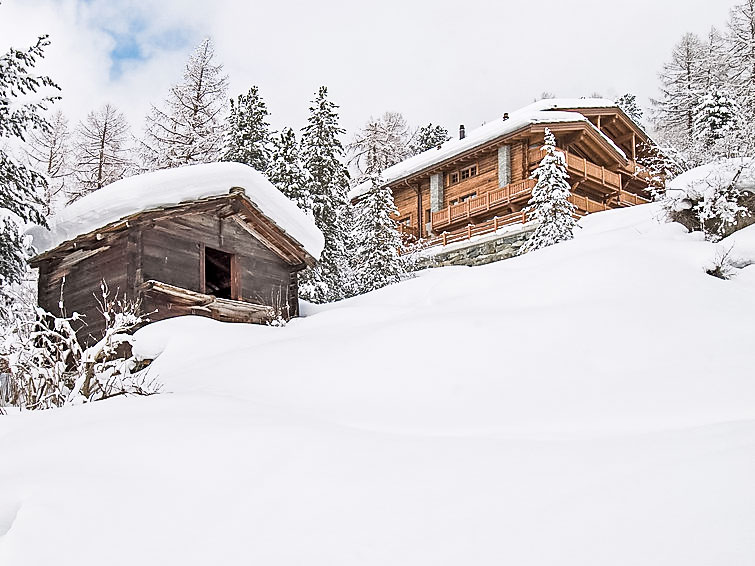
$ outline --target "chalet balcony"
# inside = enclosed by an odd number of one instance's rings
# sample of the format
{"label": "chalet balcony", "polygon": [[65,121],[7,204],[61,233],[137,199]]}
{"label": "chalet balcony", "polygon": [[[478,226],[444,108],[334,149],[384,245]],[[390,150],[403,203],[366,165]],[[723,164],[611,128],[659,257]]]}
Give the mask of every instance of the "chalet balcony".
{"label": "chalet balcony", "polygon": [[[621,175],[597,165],[585,159],[562,150],[566,158],[567,170],[572,183],[579,180],[588,181],[605,189],[606,192],[613,192],[621,190]],[[529,156],[530,163],[538,164],[542,159],[544,155],[540,149],[532,149]]]}
{"label": "chalet balcony", "polygon": [[432,228],[434,232],[454,224],[488,212],[494,212],[508,206],[513,202],[528,200],[535,183],[532,178],[507,185],[501,188],[489,191],[481,195],[470,198],[464,202],[451,205],[437,212],[432,213]]}
{"label": "chalet balcony", "polygon": [[[522,211],[511,213],[501,216],[497,216],[487,221],[476,224],[470,223],[463,227],[452,231],[445,231],[438,235],[422,240],[420,244],[423,249],[464,241],[475,237],[498,231],[501,227],[517,224],[525,224],[529,219],[523,209]],[[606,202],[598,201],[583,195],[574,194],[570,195],[569,201],[576,206],[575,217],[579,218],[588,214],[625,206],[630,206],[648,203],[649,201],[637,195],[624,191],[620,191],[616,199],[610,199]],[[448,208],[435,214],[444,215],[448,214]],[[526,196],[528,197],[535,182],[532,182]],[[522,193],[515,193],[516,197]],[[458,207],[462,205],[454,205]]]}

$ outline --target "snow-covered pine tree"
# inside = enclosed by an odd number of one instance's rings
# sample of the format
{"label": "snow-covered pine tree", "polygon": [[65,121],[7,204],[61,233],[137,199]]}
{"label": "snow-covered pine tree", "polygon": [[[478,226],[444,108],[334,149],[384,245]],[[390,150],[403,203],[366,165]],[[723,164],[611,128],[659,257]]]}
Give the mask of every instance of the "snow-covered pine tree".
{"label": "snow-covered pine tree", "polygon": [[381,171],[407,158],[412,154],[409,147],[410,131],[406,121],[400,113],[392,112],[387,112],[377,119],[371,118],[364,128],[356,132],[351,143],[346,148],[351,155],[349,163],[355,165],[361,176],[367,174],[368,169]]}
{"label": "snow-covered pine tree", "polygon": [[618,107],[638,125],[642,125],[643,112],[637,102],[636,96],[630,93],[626,93],[614,101]]}
{"label": "snow-covered pine tree", "polygon": [[107,104],[101,108],[88,114],[86,119],[79,123],[74,134],[74,157],[73,170],[75,182],[69,189],[68,194],[69,201],[73,202],[79,198],[104,186],[128,176],[131,165],[131,155],[129,146],[130,136],[129,126],[125,116],[112,105]]}
{"label": "snow-covered pine tree", "polygon": [[236,100],[230,99],[230,114],[226,121],[225,133],[226,137],[222,161],[231,161],[246,164],[258,171],[265,172],[270,164],[271,156],[271,135],[267,118],[269,114],[265,103],[259,94],[258,86],[252,86],[247,93],[239,95]]}
{"label": "snow-covered pine tree", "polygon": [[739,113],[735,99],[729,92],[722,88],[714,88],[702,97],[696,115],[696,135],[705,145],[708,149],[712,149],[715,144],[729,133],[737,129],[737,125]]}
{"label": "snow-covered pine tree", "polygon": [[68,121],[62,112],[58,109],[49,120],[50,126],[49,130],[37,129],[29,131],[25,149],[27,160],[31,168],[44,173],[47,179],[47,188],[41,196],[44,203],[44,212],[47,217],[59,206],[64,205],[66,185],[71,173],[71,157],[70,136]]}
{"label": "snow-covered pine tree", "polygon": [[571,193],[564,154],[557,150],[555,137],[550,130],[546,128],[545,133],[545,142],[543,148],[546,153],[532,176],[537,182],[525,211],[528,219],[538,222],[536,229],[522,247],[521,254],[574,238],[573,233],[575,222],[573,215],[575,207],[568,199]]}
{"label": "snow-covered pine tree", "polygon": [[364,180],[370,181],[370,189],[356,204],[353,242],[355,250],[354,255],[354,291],[358,294],[365,293],[399,281],[407,271],[406,256],[399,255],[403,243],[394,218],[398,214],[391,191],[377,171],[371,171]]}
{"label": "snow-covered pine tree", "polygon": [[17,161],[5,149],[7,143],[13,140],[25,141],[27,133],[34,129],[46,131],[51,127],[42,114],[47,108],[48,104],[58,100],[58,96],[44,95],[45,89],[60,89],[48,76],[33,75],[33,70],[49,43],[46,35],[39,37],[34,45],[25,50],[11,49],[0,56],[0,293],[5,292],[11,284],[19,282],[25,270],[25,260],[18,222],[30,222],[46,225],[40,195],[44,194],[47,188],[45,176]]}
{"label": "snow-covered pine tree", "polygon": [[445,142],[451,139],[447,129],[439,125],[434,125],[430,122],[428,125],[418,128],[409,144],[410,150],[413,156],[428,150],[436,148]]}
{"label": "snow-covered pine tree", "polygon": [[223,117],[226,107],[228,78],[223,73],[223,65],[214,63],[214,45],[208,37],[197,47],[186,64],[182,81],[172,87],[162,107],[153,106],[146,120],[145,136],[141,144],[142,163],[146,171],[193,164],[219,161],[222,154],[223,144]]}
{"label": "snow-covered pine tree", "polygon": [[306,211],[312,211],[312,201],[305,172],[302,167],[298,144],[295,133],[292,128],[284,128],[278,135],[273,137],[272,157],[267,173],[269,180],[285,195],[302,209]]}
{"label": "snow-covered pine tree", "polygon": [[321,86],[311,106],[307,125],[302,129],[301,153],[303,167],[308,175],[312,210],[317,225],[325,237],[325,248],[316,267],[305,271],[302,275],[299,289],[303,298],[317,303],[339,300],[348,294],[350,271],[348,257],[350,249],[348,243],[351,224],[351,207],[347,200],[347,193],[349,185],[349,174],[343,163],[344,150],[339,137],[346,132],[338,124],[337,105],[328,100],[327,87]]}

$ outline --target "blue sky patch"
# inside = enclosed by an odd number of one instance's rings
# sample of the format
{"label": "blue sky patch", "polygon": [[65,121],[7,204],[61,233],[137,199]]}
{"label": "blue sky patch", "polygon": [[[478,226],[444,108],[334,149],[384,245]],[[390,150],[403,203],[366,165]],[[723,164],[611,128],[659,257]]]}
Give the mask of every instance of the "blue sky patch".
{"label": "blue sky patch", "polygon": [[156,51],[173,51],[185,48],[190,43],[191,35],[188,30],[177,28],[158,31],[149,30],[144,18],[134,17],[128,22],[128,30],[124,32],[118,32],[111,29],[103,30],[114,39],[115,45],[110,52],[111,63],[110,74],[111,80],[121,78],[126,64],[145,61],[152,57]]}

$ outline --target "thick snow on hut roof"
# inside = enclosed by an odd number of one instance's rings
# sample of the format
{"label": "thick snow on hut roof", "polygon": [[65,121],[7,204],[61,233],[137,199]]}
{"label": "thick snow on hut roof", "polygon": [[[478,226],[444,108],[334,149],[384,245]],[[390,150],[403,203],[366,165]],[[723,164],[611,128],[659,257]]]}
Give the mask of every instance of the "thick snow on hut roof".
{"label": "thick snow on hut roof", "polygon": [[211,197],[227,195],[232,187],[243,188],[246,196],[262,213],[295,240],[312,256],[319,259],[324,245],[324,237],[314,223],[314,219],[299,208],[272,185],[268,179],[251,167],[237,163],[211,163],[158,171],[126,178],[91,193],[63,209],[51,221],[49,230],[39,226],[32,227],[27,233],[32,235],[34,248],[40,254],[55,248],[64,243],[137,213]]}
{"label": "thick snow on hut roof", "polygon": [[[511,113],[508,119],[501,117],[467,133],[465,139],[453,139],[446,142],[439,147],[426,151],[390,167],[383,171],[382,178],[388,184],[408,176],[481,145],[517,131],[530,125],[548,123],[585,123],[612,146],[615,151],[626,158],[626,154],[609,138],[602,133],[584,116],[578,112],[557,110],[567,108],[607,108],[616,107],[615,103],[607,99],[588,98],[584,99],[548,99],[539,101]],[[368,181],[355,186],[350,192],[349,198],[354,199],[366,193],[370,186]]]}

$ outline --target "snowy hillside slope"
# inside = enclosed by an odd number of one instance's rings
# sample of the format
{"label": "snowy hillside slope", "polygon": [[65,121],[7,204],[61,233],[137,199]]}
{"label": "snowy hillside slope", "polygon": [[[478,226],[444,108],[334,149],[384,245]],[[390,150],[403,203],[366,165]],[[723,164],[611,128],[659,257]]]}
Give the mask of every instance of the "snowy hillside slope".
{"label": "snowy hillside slope", "polygon": [[[728,241],[714,246],[677,225],[659,223],[655,204],[586,216],[574,241],[485,267],[433,269],[410,281],[334,305],[313,307],[284,328],[228,325],[200,318],[171,319],[140,330],[135,347],[146,357],[156,357],[151,369],[165,384],[165,394],[147,398],[122,398],[78,407],[0,418],[0,565],[60,564],[489,565],[749,565],[755,562],[755,325],[755,266],[745,266],[728,282],[705,274]],[[746,229],[734,245],[740,259],[752,253],[753,231]]]}

